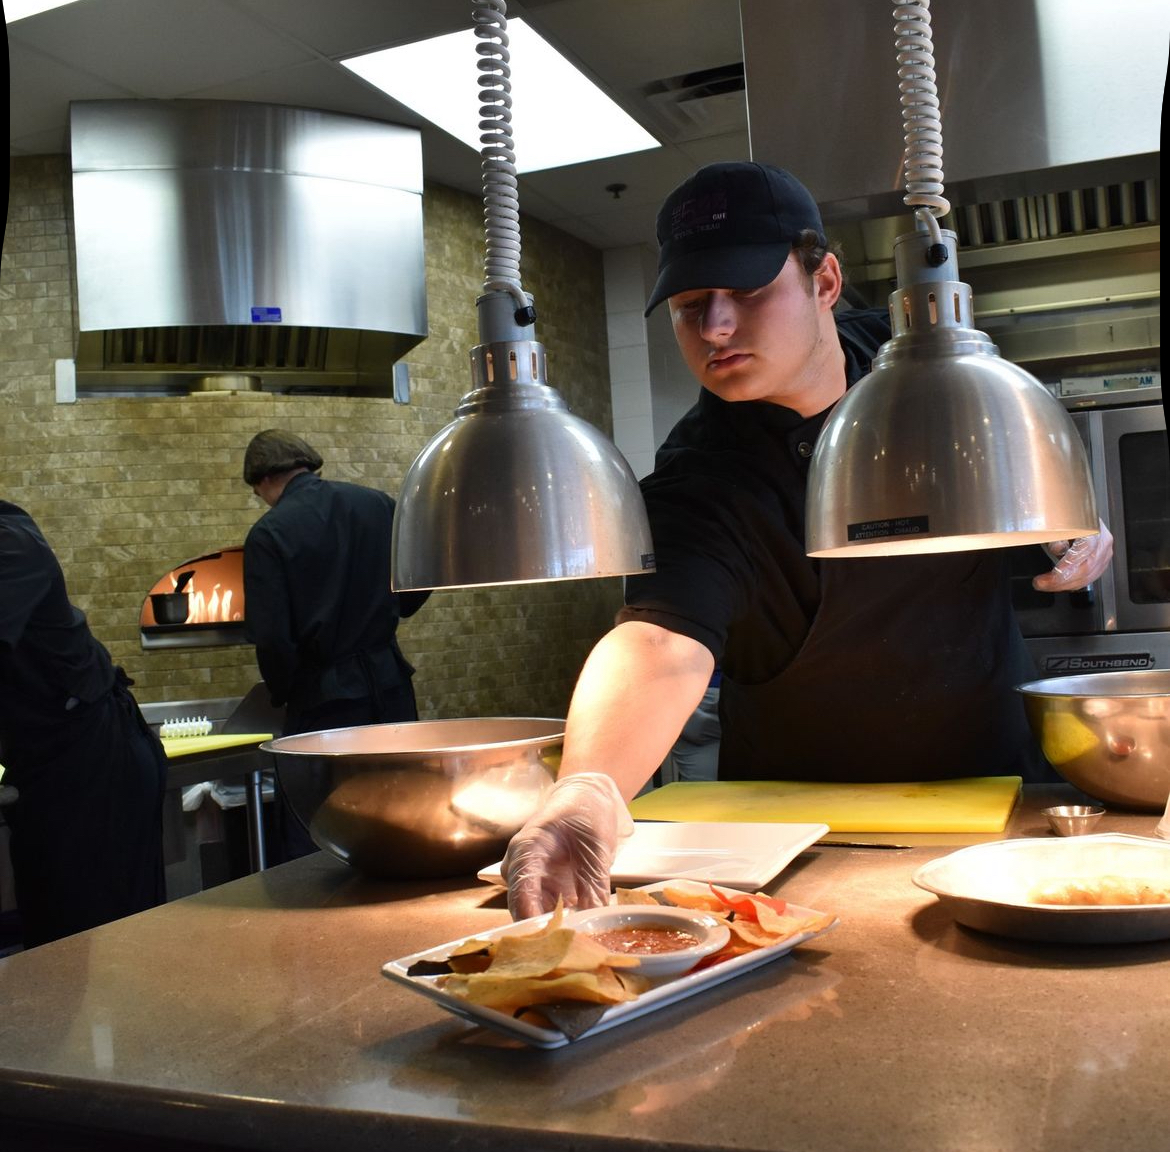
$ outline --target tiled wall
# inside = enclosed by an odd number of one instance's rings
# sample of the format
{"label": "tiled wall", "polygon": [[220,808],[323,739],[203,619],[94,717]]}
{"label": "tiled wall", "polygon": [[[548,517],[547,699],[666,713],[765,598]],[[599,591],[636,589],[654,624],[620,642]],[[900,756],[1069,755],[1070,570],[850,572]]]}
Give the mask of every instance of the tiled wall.
{"label": "tiled wall", "polygon": [[[477,198],[436,186],[424,193],[429,335],[408,357],[413,398],[408,406],[384,399],[257,394],[228,397],[83,399],[70,405],[55,402],[54,361],[74,356],[74,295],[70,251],[68,157],[13,158],[0,281],[0,496],[24,507],[37,519],[61,561],[72,598],[85,611],[95,634],[134,680],[141,702],[241,695],[260,679],[250,647],[143,651],[137,632],[138,612],[147,590],[174,565],[222,546],[238,544],[264,509],[239,478],[244,447],[256,430],[285,427],[309,439],[327,460],[322,475],[396,491],[403,473],[427,439],[449,421],[459,397],[469,389],[468,351],[477,341],[475,298],[482,292],[482,206]],[[416,686],[423,718],[481,715],[564,715],[578,669],[590,646],[610,625],[621,596],[619,581],[605,580],[439,593],[399,631],[403,649],[417,667]],[[523,286],[537,298],[537,336],[548,350],[549,376],[574,412],[607,431],[611,428],[602,254],[546,225],[523,220]]]}
{"label": "tiled wall", "polygon": [[693,406],[699,396],[700,387],[678,351],[666,304],[659,305],[647,320],[642,313],[656,279],[656,254],[647,244],[605,251],[604,264],[614,440],[639,478],[652,471],[655,452],[679,419]]}

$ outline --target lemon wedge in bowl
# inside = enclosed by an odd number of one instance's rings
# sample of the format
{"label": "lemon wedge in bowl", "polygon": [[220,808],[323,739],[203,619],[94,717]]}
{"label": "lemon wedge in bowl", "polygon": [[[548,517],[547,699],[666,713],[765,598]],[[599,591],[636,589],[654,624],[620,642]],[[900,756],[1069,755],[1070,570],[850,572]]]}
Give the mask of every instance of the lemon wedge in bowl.
{"label": "lemon wedge in bowl", "polygon": [[1041,745],[1046,757],[1054,767],[1074,760],[1100,745],[1100,739],[1089,726],[1073,714],[1056,712],[1043,715],[1041,738]]}

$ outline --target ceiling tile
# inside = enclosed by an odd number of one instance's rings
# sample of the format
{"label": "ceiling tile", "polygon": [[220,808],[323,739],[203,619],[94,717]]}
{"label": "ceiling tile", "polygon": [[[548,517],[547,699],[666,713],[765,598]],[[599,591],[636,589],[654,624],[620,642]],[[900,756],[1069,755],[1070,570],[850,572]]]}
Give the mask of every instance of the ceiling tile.
{"label": "ceiling tile", "polygon": [[201,0],[197,3],[159,3],[155,0],[103,0],[101,4],[87,3],[66,6],[20,22],[9,28],[10,45],[28,45],[60,63],[114,84],[139,97],[164,98],[179,96],[216,84],[313,58],[311,52],[221,0]]}

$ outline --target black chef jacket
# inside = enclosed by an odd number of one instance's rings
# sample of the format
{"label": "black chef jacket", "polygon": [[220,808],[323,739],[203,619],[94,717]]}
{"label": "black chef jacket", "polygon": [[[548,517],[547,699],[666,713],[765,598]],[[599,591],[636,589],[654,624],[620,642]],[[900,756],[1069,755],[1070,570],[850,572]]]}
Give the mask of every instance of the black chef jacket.
{"label": "black chef jacket", "polygon": [[[656,553],[657,572],[629,578],[620,620],[646,620],[705,644],[722,670],[720,776],[725,779],[924,780],[974,775],[1012,774],[1050,779],[1037,754],[1015,685],[1035,675],[1012,612],[1003,553],[998,550],[902,557],[814,560],[805,555],[805,504],[809,458],[829,410],[807,419],[789,409],[763,401],[728,403],[704,389],[697,404],[678,422],[657,454],[655,471],[642,481]],[[836,317],[850,386],[868,372],[873,355],[890,333],[884,310],[842,312]]]}
{"label": "black chef jacket", "polygon": [[[395,501],[384,492],[303,472],[292,477],[276,504],[251,528],[244,547],[245,632],[256,647],[260,671],[276,705],[287,705],[289,720],[284,733],[336,726],[329,718],[344,717],[352,723],[417,719],[410,679],[413,669],[397,647],[396,630],[400,617],[412,615],[428,598],[429,592],[395,594],[390,585],[390,549]],[[368,702],[368,712],[353,713],[344,702]]]}
{"label": "black chef jacket", "polygon": [[70,603],[61,567],[33,519],[16,505],[0,500],[0,761],[6,766],[5,782],[16,786],[19,798],[6,810],[18,908],[27,948],[160,904],[165,898],[161,814],[167,771],[165,754],[128,690],[129,680],[90,631],[83,613]]}

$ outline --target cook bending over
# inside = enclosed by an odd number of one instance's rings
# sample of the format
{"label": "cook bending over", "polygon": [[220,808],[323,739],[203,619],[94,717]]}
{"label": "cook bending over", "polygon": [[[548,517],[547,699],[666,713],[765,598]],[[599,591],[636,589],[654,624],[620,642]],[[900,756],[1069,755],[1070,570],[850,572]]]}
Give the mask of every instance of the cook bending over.
{"label": "cook bending over", "polygon": [[[633,827],[626,806],[662,761],[706,690],[716,663],[721,666],[719,777],[726,780],[917,781],[965,776],[1018,775],[1027,780],[1058,779],[1038,753],[1015,686],[1036,676],[1012,609],[1003,550],[816,561],[805,555],[804,508],[811,450],[831,406],[869,370],[873,355],[891,335],[887,311],[839,308],[844,276],[809,191],[784,170],[753,163],[719,163],[701,169],[671,193],[658,214],[659,272],[645,315],[666,299],[680,352],[702,387],[697,402],[668,435],[642,485],[656,551],[657,571],[629,578],[616,625],[592,650],[579,677],[568,713],[561,770],[542,807],[514,837],[503,860],[511,914],[520,919],[564,904],[588,907],[608,901],[610,867],[619,842]],[[1041,590],[1062,591],[1085,586],[1105,571],[1113,541],[1102,523],[1099,534],[1057,545],[1055,568],[1033,581]]]}

